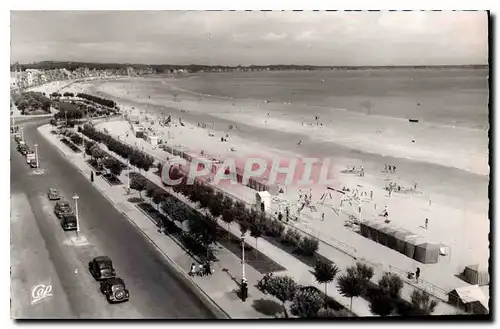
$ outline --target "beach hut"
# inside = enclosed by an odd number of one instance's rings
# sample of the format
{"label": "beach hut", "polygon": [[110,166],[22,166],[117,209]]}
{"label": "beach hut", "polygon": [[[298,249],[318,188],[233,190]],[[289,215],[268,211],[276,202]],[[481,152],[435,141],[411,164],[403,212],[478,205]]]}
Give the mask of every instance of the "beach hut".
{"label": "beach hut", "polygon": [[159,145],[158,144],[158,138],[160,137],[153,135],[148,135],[147,137],[147,141],[153,146]]}
{"label": "beach hut", "polygon": [[488,307],[489,309],[488,301],[481,289],[478,285],[469,286],[453,289],[448,295],[448,302],[452,305],[463,310],[468,313],[477,314],[488,314],[489,312]]}
{"label": "beach hut", "polygon": [[385,224],[375,222],[371,222],[369,225],[370,232],[370,236],[369,234],[370,239],[376,242],[378,242],[379,238],[379,231],[384,225]]}
{"label": "beach hut", "polygon": [[370,222],[365,220],[360,223],[360,232],[364,237],[369,238],[370,236],[370,225],[369,227]]}
{"label": "beach hut", "polygon": [[405,243],[404,253],[407,257],[412,258],[414,258],[415,251],[415,247],[420,244],[426,241],[424,239],[419,236],[416,235],[406,236]]}
{"label": "beach hut", "polygon": [[478,285],[480,286],[489,284],[489,272],[487,267],[482,265],[476,264],[472,264],[474,265],[469,265],[465,267],[463,275],[466,282],[474,285]]}
{"label": "beach hut", "polygon": [[409,231],[402,229],[396,232],[395,232],[394,236],[396,244],[396,246],[395,250],[396,250],[399,252],[404,254],[405,246],[405,242],[407,237],[414,235],[414,234]]}
{"label": "beach hut", "polygon": [[397,246],[396,235],[399,231],[398,229],[392,226],[388,226],[388,227],[385,232],[387,236],[387,240],[385,245],[390,248],[394,250],[397,250]]}
{"label": "beach hut", "polygon": [[258,209],[261,209],[261,205],[264,204],[264,210],[270,209],[272,197],[270,193],[266,191],[256,192],[256,204],[258,207]]}
{"label": "beach hut", "polygon": [[396,230],[391,226],[387,225],[383,225],[379,230],[378,242],[383,245],[385,246],[389,246],[388,245],[389,236]]}
{"label": "beach hut", "polygon": [[426,242],[415,246],[414,254],[413,257],[415,260],[425,264],[433,263],[437,263],[439,259],[440,250],[440,246],[441,245],[432,243]]}

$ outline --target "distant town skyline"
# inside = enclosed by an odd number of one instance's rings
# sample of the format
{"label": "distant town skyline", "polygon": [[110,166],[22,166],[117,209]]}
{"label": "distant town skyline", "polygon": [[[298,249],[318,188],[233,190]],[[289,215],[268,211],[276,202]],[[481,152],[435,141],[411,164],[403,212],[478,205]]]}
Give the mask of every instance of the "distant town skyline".
{"label": "distant town skyline", "polygon": [[236,12],[172,11],[11,11],[11,63],[19,62],[23,64],[42,61],[69,61],[111,63],[163,64],[184,65],[188,64],[237,66],[286,64],[326,66],[457,65],[488,65],[488,17],[486,12],[314,12]]}

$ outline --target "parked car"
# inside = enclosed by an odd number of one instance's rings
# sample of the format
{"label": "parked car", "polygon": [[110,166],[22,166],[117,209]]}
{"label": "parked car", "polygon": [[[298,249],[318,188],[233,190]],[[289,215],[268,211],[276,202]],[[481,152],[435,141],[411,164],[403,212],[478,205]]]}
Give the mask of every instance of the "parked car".
{"label": "parked car", "polygon": [[77,230],[77,220],[75,215],[71,214],[62,214],[60,218],[60,222],[63,229],[63,230],[67,231],[72,230]]}
{"label": "parked car", "polygon": [[107,279],[101,282],[100,286],[101,292],[106,296],[108,303],[115,303],[128,301],[130,297],[129,291],[126,287],[124,281],[120,278],[117,277],[113,278]]}
{"label": "parked car", "polygon": [[63,214],[73,214],[73,211],[68,201],[59,201],[55,204],[54,208],[54,212],[59,219]]}
{"label": "parked car", "polygon": [[89,270],[93,277],[97,280],[101,280],[105,279],[114,278],[116,274],[116,272],[113,266],[112,262],[110,258],[106,256],[98,256],[93,259],[89,264]]}
{"label": "parked car", "polygon": [[51,200],[60,200],[61,198],[61,197],[57,189],[53,188],[49,188],[48,193],[48,199]]}

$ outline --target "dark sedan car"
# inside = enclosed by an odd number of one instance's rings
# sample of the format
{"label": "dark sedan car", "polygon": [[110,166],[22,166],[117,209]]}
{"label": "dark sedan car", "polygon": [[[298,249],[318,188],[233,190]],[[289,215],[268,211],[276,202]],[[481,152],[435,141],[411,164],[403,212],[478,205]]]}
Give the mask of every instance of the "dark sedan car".
{"label": "dark sedan car", "polygon": [[100,288],[102,293],[106,296],[108,303],[115,303],[124,302],[129,300],[130,296],[129,292],[125,285],[124,281],[120,278],[113,278],[107,279],[101,282]]}
{"label": "dark sedan car", "polygon": [[49,200],[60,200],[61,198],[61,197],[57,189],[53,188],[49,188],[47,195]]}
{"label": "dark sedan car", "polygon": [[89,270],[93,277],[97,280],[102,280],[111,278],[115,278],[116,272],[113,266],[112,262],[110,258],[106,256],[98,256],[93,259],[89,264]]}
{"label": "dark sedan car", "polygon": [[54,208],[54,212],[59,219],[62,215],[69,214],[73,214],[73,211],[68,201],[59,201],[55,204]]}
{"label": "dark sedan car", "polygon": [[75,215],[71,214],[62,214],[60,218],[61,225],[63,229],[63,230],[67,231],[72,230],[77,230],[77,220]]}

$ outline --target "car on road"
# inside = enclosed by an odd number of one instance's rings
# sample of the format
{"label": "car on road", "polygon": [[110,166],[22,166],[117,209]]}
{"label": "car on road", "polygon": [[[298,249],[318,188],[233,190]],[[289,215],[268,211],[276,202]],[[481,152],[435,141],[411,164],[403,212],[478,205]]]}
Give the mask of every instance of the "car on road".
{"label": "car on road", "polygon": [[71,214],[62,214],[60,218],[60,222],[63,229],[63,230],[68,231],[73,230],[77,230],[77,220],[75,215]]}
{"label": "car on road", "polygon": [[105,295],[109,303],[116,303],[128,301],[130,297],[129,291],[126,287],[124,281],[120,278],[117,277],[113,278],[107,279],[101,282],[100,287],[101,292]]}
{"label": "car on road", "polygon": [[31,160],[30,160],[29,164],[31,168],[36,168],[38,167],[37,162],[37,161],[33,159]]}
{"label": "car on road", "polygon": [[113,267],[112,260],[107,256],[98,256],[93,259],[89,264],[89,270],[93,277],[97,280],[101,280],[113,278],[115,277],[116,273],[115,269]]}
{"label": "car on road", "polygon": [[48,195],[48,199],[52,201],[53,200],[60,200],[61,198],[61,197],[58,190],[55,188],[49,188],[47,195]]}
{"label": "car on road", "polygon": [[54,208],[54,212],[58,218],[65,214],[73,214],[73,211],[68,201],[59,201],[55,204]]}

